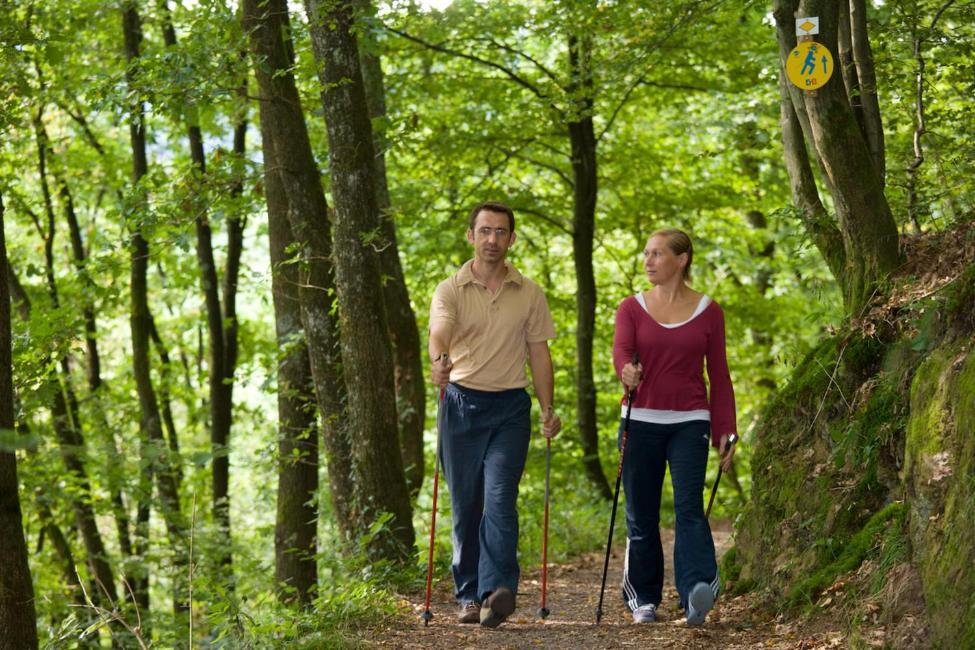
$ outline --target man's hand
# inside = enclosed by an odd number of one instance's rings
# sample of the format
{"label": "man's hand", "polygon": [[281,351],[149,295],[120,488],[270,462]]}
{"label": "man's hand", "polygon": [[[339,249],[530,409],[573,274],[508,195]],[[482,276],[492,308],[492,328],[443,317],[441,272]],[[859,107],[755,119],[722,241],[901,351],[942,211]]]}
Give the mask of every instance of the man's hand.
{"label": "man's hand", "polygon": [[[731,468],[736,445],[734,444],[738,438],[736,434],[726,434],[721,437],[720,441],[719,450],[721,458],[720,464],[722,471],[728,472]],[[734,443],[731,439],[731,435],[735,435],[734,436]]]}
{"label": "man's hand", "polygon": [[553,407],[550,406],[543,410],[541,415],[542,431],[543,436],[550,439],[555,437],[560,432],[562,424],[560,418],[554,411]]}
{"label": "man's hand", "polygon": [[637,387],[642,379],[642,364],[639,363],[635,364],[628,362],[623,367],[621,371],[621,378],[627,393],[636,390]]}
{"label": "man's hand", "polygon": [[449,381],[450,373],[452,366],[452,362],[445,351],[431,362],[431,375],[430,373],[431,381],[443,389]]}

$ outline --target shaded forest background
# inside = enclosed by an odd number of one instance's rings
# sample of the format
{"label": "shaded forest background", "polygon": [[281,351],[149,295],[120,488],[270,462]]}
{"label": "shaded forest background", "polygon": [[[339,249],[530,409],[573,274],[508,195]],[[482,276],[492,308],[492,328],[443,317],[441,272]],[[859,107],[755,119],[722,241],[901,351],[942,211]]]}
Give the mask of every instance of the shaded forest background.
{"label": "shaded forest background", "polygon": [[[750,498],[752,447],[767,473],[765,405],[781,408],[796,366],[841,364],[822,347],[854,330],[885,345],[895,337],[865,327],[863,318],[899,286],[891,277],[922,274],[904,241],[966,229],[975,199],[973,4],[954,1],[804,2],[454,2],[442,9],[413,2],[155,2],[10,2],[1,7],[0,180],[13,370],[2,433],[4,511],[9,513],[14,457],[37,631],[42,644],[232,643],[261,645],[301,638],[337,638],[355,620],[377,608],[392,612],[421,584],[431,501],[434,396],[422,348],[433,287],[471,255],[464,237],[468,210],[483,199],[506,200],[518,217],[513,263],[544,286],[555,321],[556,406],[566,425],[555,446],[551,557],[559,561],[602,543],[620,393],[609,356],[616,304],[646,285],[640,252],[649,233],[665,225],[687,229],[697,245],[694,286],[721,302],[744,443],[717,512],[733,518]],[[815,99],[780,84],[780,59],[794,44],[795,15],[822,15],[824,38],[843,67]],[[521,490],[522,558],[539,556],[544,447],[535,441]],[[910,335],[928,331],[918,353],[971,338],[963,319],[942,332],[921,316],[930,296],[913,296]],[[789,505],[756,498],[754,521],[793,515]],[[446,580],[450,541],[446,523],[436,532],[438,576]],[[742,588],[773,587],[749,569],[746,544]],[[870,513],[892,501],[893,487],[869,493]],[[793,572],[836,559],[840,551],[828,548]],[[866,360],[847,377],[851,383],[869,376]],[[966,251],[969,240],[945,237],[946,247]],[[851,449],[849,439],[826,433],[831,445]],[[866,517],[844,522],[852,536]],[[936,300],[927,313],[951,311]]]}

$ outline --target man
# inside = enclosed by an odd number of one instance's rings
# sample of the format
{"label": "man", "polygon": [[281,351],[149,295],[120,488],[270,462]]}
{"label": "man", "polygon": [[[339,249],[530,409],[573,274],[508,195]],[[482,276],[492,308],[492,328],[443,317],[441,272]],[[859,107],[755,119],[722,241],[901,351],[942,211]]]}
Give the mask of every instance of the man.
{"label": "man", "polygon": [[516,237],[513,211],[502,203],[488,202],[476,206],[470,214],[467,238],[474,248],[474,258],[464,264],[458,272],[438,285],[431,304],[429,347],[432,381],[445,389],[440,411],[441,460],[451,497],[454,550],[452,564],[459,621],[497,628],[514,610],[519,572],[517,558],[518,516],[516,507],[518,484],[525,465],[531,430],[531,400],[526,391],[525,361],[527,356],[540,409],[543,436],[553,438],[562,426],[553,408],[554,377],[548,341],[556,336],[543,291],[533,282],[523,277],[505,258]]}

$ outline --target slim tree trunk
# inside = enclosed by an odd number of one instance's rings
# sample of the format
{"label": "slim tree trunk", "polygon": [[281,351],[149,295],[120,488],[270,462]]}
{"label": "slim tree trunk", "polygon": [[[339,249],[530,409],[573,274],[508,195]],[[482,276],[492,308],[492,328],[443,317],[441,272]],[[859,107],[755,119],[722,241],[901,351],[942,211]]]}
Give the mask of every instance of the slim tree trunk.
{"label": "slim tree trunk", "polygon": [[[421,487],[425,471],[423,449],[423,438],[426,400],[419,333],[400,261],[394,218],[389,192],[385,159],[386,142],[383,122],[386,116],[385,90],[380,55],[374,50],[379,46],[371,36],[374,32],[368,27],[362,31],[360,59],[367,104],[373,124],[381,124],[374,130],[376,199],[380,211],[382,242],[379,254],[383,277],[383,291],[395,364],[395,385],[400,447],[409,492],[415,497]],[[363,13],[371,14],[373,10],[370,0],[357,0],[358,9]]]}
{"label": "slim tree trunk", "polygon": [[569,41],[569,55],[572,86],[581,96],[568,127],[571,146],[574,187],[573,220],[573,252],[577,284],[576,305],[577,309],[576,354],[577,419],[584,456],[583,462],[590,481],[602,498],[610,501],[612,494],[599,460],[596,408],[596,390],[593,375],[593,341],[595,328],[596,288],[592,261],[597,195],[597,173],[596,142],[593,123],[593,83],[591,67],[591,46],[587,37],[570,36]]}
{"label": "slim tree trunk", "polygon": [[[76,523],[85,545],[88,566],[99,589],[90,596],[95,603],[104,605],[106,596],[110,606],[117,601],[114,577],[96,520],[92,490],[84,459],[86,444],[82,431],[77,400],[72,389],[70,363],[67,356],[62,356],[59,362],[61,369],[60,377],[54,372],[47,379],[48,389],[53,397],[52,410],[53,424],[64,463],[73,480],[72,504],[76,517]],[[43,119],[43,106],[35,116],[34,123],[38,154],[38,176],[41,186],[47,220],[47,231],[44,244],[45,256],[45,274],[52,306],[59,309],[60,299],[55,278],[54,259],[54,246],[56,230],[56,218],[48,178],[48,162],[51,151]],[[61,191],[71,197],[65,184]]]}
{"label": "slim tree trunk", "polygon": [[[133,373],[140,402],[142,439],[140,455],[143,463],[142,490],[137,527],[140,531],[137,555],[144,558],[148,543],[148,520],[153,478],[158,486],[162,510],[174,556],[174,610],[178,618],[187,611],[185,573],[188,562],[185,546],[185,525],[182,519],[175,473],[165,447],[158,404],[152,381],[149,348],[150,319],[147,276],[149,257],[149,244],[142,234],[141,217],[146,200],[137,185],[148,172],[143,106],[141,99],[135,99],[130,119],[130,136],[133,155],[133,187],[140,199],[132,225],[131,260],[131,331],[133,351]],[[123,7],[123,28],[128,66],[127,81],[137,97],[137,81],[134,65],[140,56],[141,22],[134,0],[128,0]],[[148,574],[138,586],[145,591],[135,593],[140,604],[148,608]],[[144,618],[149,614],[147,609],[141,613]]]}
{"label": "slim tree trunk", "polygon": [[[28,561],[28,553],[23,529],[16,456],[13,451],[0,449],[0,557],[3,564],[0,576],[0,650],[15,650],[38,648],[33,586]],[[0,429],[9,431],[14,429],[12,350],[11,334],[11,300],[7,275],[8,268],[4,230],[2,195],[0,197],[0,290]]]}
{"label": "slim tree trunk", "polygon": [[[199,266],[201,287],[204,298],[208,339],[208,376],[212,470],[211,474],[213,519],[218,532],[219,541],[216,545],[217,562],[224,570],[224,586],[232,592],[234,588],[229,493],[229,437],[232,420],[232,395],[225,365],[226,360],[223,315],[219,293],[220,285],[212,245],[212,233],[206,207],[206,161],[201,128],[196,121],[188,119],[186,126],[189,152],[194,171],[194,186],[191,191],[194,198],[186,200],[186,207],[192,213],[195,226],[197,261]],[[167,0],[160,0],[164,43],[169,48],[176,49],[177,39]],[[196,106],[187,106],[183,112],[186,116],[196,116]]]}
{"label": "slim tree trunk", "polygon": [[406,563],[412,556],[415,539],[411,508],[398,442],[392,354],[384,305],[374,302],[382,290],[378,255],[365,234],[378,230],[379,216],[374,183],[373,141],[353,26],[353,3],[345,0],[331,1],[306,0],[312,44],[319,72],[329,144],[331,180],[335,204],[334,249],[344,377],[347,388],[350,435],[353,440],[354,473],[362,504],[367,511],[363,525],[370,524],[385,512],[393,517],[371,540],[368,550],[373,557]]}
{"label": "slim tree trunk", "polygon": [[884,186],[886,169],[884,135],[878,96],[875,67],[867,29],[865,0],[849,0],[849,10],[852,48],[860,85],[860,102],[863,114],[863,131],[880,185],[882,190]]}
{"label": "slim tree trunk", "polygon": [[321,185],[319,171],[314,158],[292,70],[294,57],[286,0],[244,0],[244,27],[249,36],[255,76],[259,85],[261,120],[271,141],[264,144],[265,149],[272,149],[280,179],[288,198],[288,218],[300,260],[298,285],[302,324],[308,344],[309,358],[321,420],[332,504],[341,534],[348,541],[359,531],[351,464],[351,444],[345,425],[345,387],[338,369],[339,355],[338,325],[332,314],[335,288],[328,208]]}
{"label": "slim tree trunk", "polygon": [[295,241],[288,220],[288,198],[279,175],[269,126],[262,120],[262,134],[264,158],[264,192],[267,205],[275,323],[279,354],[277,370],[279,439],[277,510],[275,533],[275,580],[279,587],[279,596],[284,602],[297,601],[306,607],[310,606],[317,586],[317,569],[315,555],[317,548],[317,509],[314,502],[318,484],[318,448],[315,421],[314,389],[307,346],[301,324],[298,269],[288,253],[288,247]]}
{"label": "slim tree trunk", "polygon": [[839,4],[838,33],[838,62],[849,102],[856,118],[858,124],[866,138],[860,82],[853,51],[851,31],[850,10],[849,2],[842,0]]}
{"label": "slim tree trunk", "polygon": [[841,234],[823,205],[816,184],[796,110],[790,97],[790,91],[784,71],[780,69],[780,124],[782,131],[784,158],[789,177],[793,204],[798,208],[801,221],[808,236],[823,256],[834,278],[840,283],[845,265],[845,256]]}

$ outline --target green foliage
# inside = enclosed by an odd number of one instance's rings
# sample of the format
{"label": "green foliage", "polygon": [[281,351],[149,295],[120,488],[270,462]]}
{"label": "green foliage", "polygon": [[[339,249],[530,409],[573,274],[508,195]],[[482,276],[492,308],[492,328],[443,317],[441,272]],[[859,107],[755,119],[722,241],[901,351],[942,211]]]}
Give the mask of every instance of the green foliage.
{"label": "green foliage", "polygon": [[[588,38],[594,79],[592,115],[598,141],[598,197],[593,262],[598,296],[594,345],[600,454],[606,476],[616,474],[620,387],[609,360],[615,307],[646,284],[638,255],[650,231],[669,224],[689,230],[697,247],[693,284],[724,307],[743,443],[736,460],[745,495],[755,468],[754,501],[740,518],[743,541],[726,559],[721,572],[740,590],[834,560],[892,482],[905,426],[912,450],[934,450],[927,428],[940,414],[914,409],[917,425],[906,425],[903,394],[921,357],[936,350],[946,321],[961,334],[972,330],[972,270],[913,312],[918,336],[892,350],[872,337],[827,336],[840,318],[840,294],[799,223],[781,160],[774,35],[763,3],[681,2],[667,3],[455,2],[442,12],[398,0],[382,3],[371,25],[387,76],[386,154],[401,256],[422,333],[433,288],[471,255],[464,237],[469,207],[486,198],[507,200],[519,215],[513,262],[546,289],[555,322],[556,405],[566,426],[553,445],[549,556],[554,563],[602,546],[609,514],[579,470],[583,454],[575,422],[576,328],[572,159],[566,124],[585,116],[585,91],[570,75],[568,39]],[[182,466],[181,505],[192,524],[195,634],[198,642],[225,647],[354,647],[358,621],[402,614],[394,590],[413,594],[422,587],[426,556],[421,543],[416,567],[401,571],[368,562],[339,543],[327,487],[318,493],[320,597],[308,613],[280,606],[272,579],[277,440],[275,371],[280,352],[275,339],[257,127],[250,125],[245,160],[231,154],[232,126],[243,117],[255,122],[254,84],[242,99],[244,37],[235,4],[214,0],[169,3],[178,45],[164,46],[162,5],[142,2],[144,40],[133,84],[126,80],[119,7],[87,0],[11,4],[0,19],[0,176],[9,259],[32,307],[28,318],[13,317],[17,433],[4,432],[0,444],[18,451],[25,519],[43,635],[50,646],[67,645],[96,621],[64,579],[65,561],[54,549],[47,526],[63,530],[82,583],[92,582],[83,543],[73,531],[72,498],[88,494],[117,577],[141,567],[123,557],[114,521],[117,492],[131,520],[140,501],[158,507],[158,496],[139,481],[141,408],[134,395],[129,318],[130,232],[139,227],[150,243],[150,304],[161,343],[153,346],[152,382],[172,414],[180,452],[153,444],[147,455],[174,454]],[[246,223],[239,298],[240,342],[231,445],[231,506],[235,591],[227,591],[222,568],[212,561],[222,540],[212,522],[207,392],[208,360],[193,221],[204,211],[212,228],[218,267],[226,260],[226,226],[235,218]],[[963,220],[975,201],[970,91],[972,8],[964,4],[951,7],[926,37],[927,161],[920,169],[920,225],[927,230]],[[887,2],[870,9],[889,153],[888,189],[900,223],[908,223],[903,171],[913,157],[913,30],[929,25],[941,2]],[[144,568],[152,572],[152,643],[181,644],[189,633],[170,614],[176,567],[163,523],[154,513]],[[320,168],[328,162],[319,86],[303,13],[294,5],[291,17],[297,81]],[[521,488],[521,562],[526,569],[540,559],[545,460],[543,440],[534,439]],[[50,417],[53,397],[74,394],[90,490],[66,471]],[[150,173],[134,187],[128,129],[137,99],[145,101]],[[441,486],[435,554],[438,580],[450,580],[449,493]],[[103,384],[95,390],[87,384],[84,310],[95,314]],[[794,533],[805,551],[796,557],[755,559],[754,535],[771,542]],[[86,262],[75,266],[65,218],[69,193],[80,226]],[[186,125],[201,127],[207,157],[206,175],[190,164]],[[732,518],[744,503],[729,481],[722,484],[715,514]],[[382,26],[502,66],[526,83],[484,63],[418,45]],[[48,200],[43,193],[34,120],[46,130]],[[415,527],[426,532],[432,504],[428,480],[415,507]],[[933,381],[943,366],[921,369],[917,395],[938,397]],[[961,564],[970,558],[970,548],[960,541],[944,557]],[[951,511],[965,513],[971,494],[956,490]],[[46,276],[45,245],[50,242],[56,301]],[[904,549],[892,536],[883,556],[898,562]],[[662,522],[671,524],[672,500],[666,480]],[[429,460],[435,448],[432,411],[425,436]],[[856,396],[859,385],[884,367],[873,388]],[[965,531],[946,525],[943,534],[956,541]],[[839,485],[844,489],[828,504],[821,496]],[[917,468],[921,456],[908,455],[904,467]],[[817,477],[805,471],[820,464],[830,469]]]}

